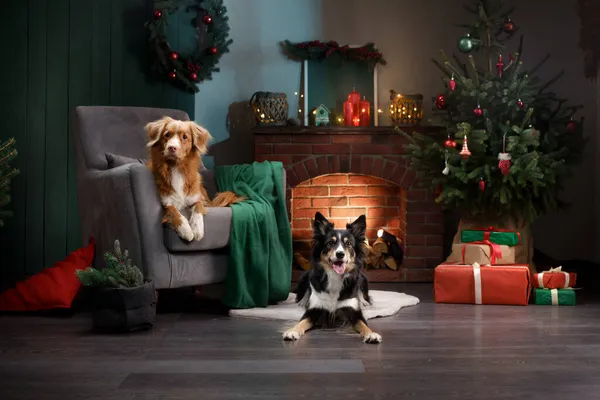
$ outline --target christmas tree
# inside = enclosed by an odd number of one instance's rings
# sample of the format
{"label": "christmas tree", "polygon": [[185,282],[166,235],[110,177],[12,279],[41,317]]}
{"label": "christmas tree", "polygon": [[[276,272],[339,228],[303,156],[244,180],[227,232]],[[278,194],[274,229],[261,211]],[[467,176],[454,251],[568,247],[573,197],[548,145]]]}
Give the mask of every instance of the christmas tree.
{"label": "christmas tree", "polygon": [[435,201],[450,209],[458,209],[467,217],[488,217],[494,220],[512,218],[528,225],[539,215],[565,205],[557,199],[561,189],[560,182],[569,174],[571,165],[580,160],[584,142],[582,131],[583,119],[576,121],[572,117],[581,106],[568,106],[566,101],[548,89],[562,76],[562,72],[544,83],[534,75],[548,60],[548,56],[530,69],[522,64],[523,35],[515,48],[509,46],[518,29],[509,16],[514,9],[507,9],[501,0],[475,0],[474,5],[465,7],[476,18],[474,23],[461,26],[470,30],[458,42],[458,49],[466,55],[466,61],[455,55],[451,59],[442,51],[442,61],[433,60],[443,72],[445,90],[435,98],[436,115],[445,129],[439,135],[405,134],[410,140],[408,147],[412,165],[424,182],[430,184],[435,193]]}
{"label": "christmas tree", "polygon": [[142,272],[137,266],[133,265],[127,249],[121,252],[120,242],[115,239],[114,246],[114,253],[107,252],[103,255],[106,263],[106,268],[98,269],[90,267],[84,270],[77,270],[76,274],[81,283],[85,286],[118,288],[137,287],[143,285],[144,279]]}
{"label": "christmas tree", "polygon": [[15,140],[12,138],[0,145],[0,227],[4,226],[4,219],[12,215],[10,211],[3,209],[11,202],[10,191],[10,185],[11,179],[20,172],[9,164],[17,156],[17,152],[15,149]]}

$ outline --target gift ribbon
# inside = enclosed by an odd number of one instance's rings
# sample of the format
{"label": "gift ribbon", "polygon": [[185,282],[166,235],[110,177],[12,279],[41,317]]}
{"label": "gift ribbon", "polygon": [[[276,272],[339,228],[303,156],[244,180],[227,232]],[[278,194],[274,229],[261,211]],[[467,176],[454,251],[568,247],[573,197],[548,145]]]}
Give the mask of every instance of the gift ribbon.
{"label": "gift ribbon", "polygon": [[482,304],[482,294],[481,277],[481,273],[480,266],[477,262],[472,264],[474,276],[475,296],[475,304]]}
{"label": "gift ribbon", "polygon": [[502,249],[499,245],[488,240],[484,240],[482,241],[478,241],[469,243],[463,245],[462,250],[462,261],[465,265],[465,259],[466,249],[467,245],[472,244],[481,244],[490,246],[490,264],[492,265],[496,263],[497,259],[502,259]]}
{"label": "gift ribbon", "polygon": [[550,290],[551,298],[551,304],[553,305],[557,305],[559,304],[558,299],[558,290],[556,289],[552,289]]}
{"label": "gift ribbon", "polygon": [[480,229],[470,229],[473,230],[480,231],[484,231],[484,240],[490,240],[491,233],[494,232],[501,232],[514,233],[517,235],[520,245],[522,242],[522,240],[520,232],[512,230],[502,229],[492,227],[494,226],[489,226],[491,227]]}
{"label": "gift ribbon", "polygon": [[569,288],[570,282],[570,275],[568,272],[562,271],[562,266],[558,266],[560,267],[552,268],[548,271],[545,271],[537,274],[537,276],[538,284],[539,288],[544,288],[543,278],[545,273],[561,273],[565,275],[565,283],[563,287],[564,289]]}

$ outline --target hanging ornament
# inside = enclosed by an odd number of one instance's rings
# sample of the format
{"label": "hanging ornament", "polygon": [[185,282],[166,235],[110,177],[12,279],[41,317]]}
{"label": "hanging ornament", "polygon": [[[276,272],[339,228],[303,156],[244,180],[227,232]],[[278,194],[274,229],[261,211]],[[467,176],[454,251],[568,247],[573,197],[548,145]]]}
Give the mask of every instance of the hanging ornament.
{"label": "hanging ornament", "polygon": [[454,77],[453,73],[452,76],[449,82],[449,87],[451,91],[454,91],[456,87],[456,82],[454,78]]}
{"label": "hanging ornament", "polygon": [[480,177],[479,184],[478,182],[479,189],[482,193],[483,192],[485,191],[485,187],[486,185],[484,180],[483,177]]}
{"label": "hanging ornament", "polygon": [[172,79],[175,79],[176,77],[176,73],[177,72],[173,71],[169,73],[169,77]]}
{"label": "hanging ornament", "polygon": [[447,152],[446,150],[445,163],[445,167],[442,172],[443,175],[448,175],[450,171],[449,169],[448,156]]}
{"label": "hanging ornament", "polygon": [[173,60],[177,60],[178,58],[178,53],[176,52],[172,52],[170,55],[170,56]]}
{"label": "hanging ornament", "polygon": [[440,196],[442,192],[442,185],[440,184],[438,184],[436,188],[435,196],[436,198]]}
{"label": "hanging ornament", "polygon": [[444,109],[446,105],[445,104],[445,95],[443,94],[439,94],[435,99],[434,103],[438,109]]}
{"label": "hanging ornament", "polygon": [[162,12],[159,10],[155,10],[153,14],[155,19],[160,19],[162,16]]}
{"label": "hanging ornament", "polygon": [[575,120],[571,119],[567,124],[567,128],[569,132],[569,133],[573,133],[576,129],[577,127],[577,123]]}
{"label": "hanging ornament", "polygon": [[215,55],[218,53],[218,48],[215,46],[213,46],[209,48],[209,50],[210,54]]}
{"label": "hanging ornament", "polygon": [[498,154],[498,159],[499,161],[498,166],[501,172],[504,176],[508,175],[510,172],[511,160],[511,156],[510,154],[506,152],[506,134],[504,134],[503,137],[503,145],[502,152]]}
{"label": "hanging ornament", "polygon": [[467,35],[461,38],[458,43],[458,48],[461,52],[465,53],[469,53],[473,51],[475,47],[475,45],[469,34],[467,34]]}
{"label": "hanging ornament", "polygon": [[473,111],[473,113],[477,116],[481,116],[483,112],[483,110],[481,108],[479,103],[478,103],[476,108]]}
{"label": "hanging ornament", "polygon": [[497,71],[500,78],[502,77],[503,72],[505,64],[504,64],[503,60],[503,56],[500,54],[498,56],[498,60],[496,64]]}
{"label": "hanging ornament", "polygon": [[192,72],[190,75],[190,78],[194,81],[196,81],[198,77],[196,73]]}
{"label": "hanging ornament", "polygon": [[211,16],[209,15],[205,15],[203,18],[203,22],[206,24],[211,24],[212,22],[213,21]]}
{"label": "hanging ornament", "polygon": [[524,107],[524,103],[523,102],[519,97],[517,103],[518,107],[522,108]]}
{"label": "hanging ornament", "polygon": [[505,21],[504,22],[504,31],[507,33],[513,33],[515,29],[515,25],[513,21],[512,21],[510,17],[507,17]]}
{"label": "hanging ornament", "polygon": [[515,61],[515,57],[514,53],[509,53],[509,60],[510,62],[514,62]]}
{"label": "hanging ornament", "polygon": [[454,148],[456,147],[456,143],[455,141],[451,139],[450,135],[448,135],[448,139],[444,142],[444,146],[447,148]]}
{"label": "hanging ornament", "polygon": [[462,158],[466,160],[472,154],[468,148],[467,137],[468,136],[464,135],[463,144],[461,151],[460,150],[459,154]]}

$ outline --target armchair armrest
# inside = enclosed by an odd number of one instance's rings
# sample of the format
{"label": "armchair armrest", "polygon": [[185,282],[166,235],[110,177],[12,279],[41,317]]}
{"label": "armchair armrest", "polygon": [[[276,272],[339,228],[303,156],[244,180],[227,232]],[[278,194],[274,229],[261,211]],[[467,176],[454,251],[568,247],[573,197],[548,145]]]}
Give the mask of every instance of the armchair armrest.
{"label": "armchair armrest", "polygon": [[[128,164],[107,170],[88,170],[81,182],[84,183],[80,189],[80,211],[84,235],[96,237],[98,257],[95,262],[102,267],[105,263],[100,255],[113,249],[114,239],[119,239],[122,247],[128,249],[132,259],[143,270],[146,277],[169,285],[171,277],[168,255],[164,247],[161,221],[162,217],[162,209],[153,176],[144,164]],[[163,267],[156,268],[157,264]]]}

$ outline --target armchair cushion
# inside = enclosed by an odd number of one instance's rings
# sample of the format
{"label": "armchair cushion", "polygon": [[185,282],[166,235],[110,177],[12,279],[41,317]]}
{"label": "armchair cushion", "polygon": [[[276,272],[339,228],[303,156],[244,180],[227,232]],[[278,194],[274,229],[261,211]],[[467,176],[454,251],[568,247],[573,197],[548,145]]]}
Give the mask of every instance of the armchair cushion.
{"label": "armchair cushion", "polygon": [[202,251],[218,249],[228,246],[230,238],[232,219],[232,209],[229,207],[212,207],[207,209],[207,213],[204,217],[205,235],[202,240],[188,242],[180,238],[175,231],[165,224],[164,228],[164,243],[169,252],[187,252]]}

